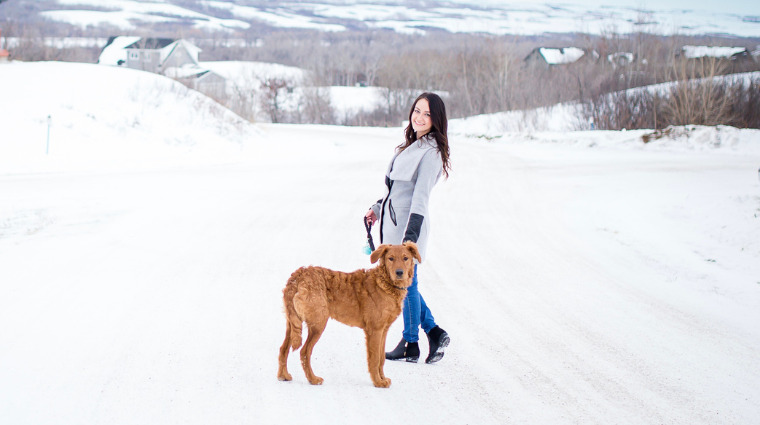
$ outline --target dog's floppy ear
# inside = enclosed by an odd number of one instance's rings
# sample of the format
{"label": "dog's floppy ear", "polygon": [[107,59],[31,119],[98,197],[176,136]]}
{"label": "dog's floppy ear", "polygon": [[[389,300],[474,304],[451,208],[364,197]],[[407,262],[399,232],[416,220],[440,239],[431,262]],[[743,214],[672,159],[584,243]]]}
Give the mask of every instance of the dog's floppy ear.
{"label": "dog's floppy ear", "polygon": [[372,264],[376,263],[379,259],[379,258],[383,256],[388,249],[389,249],[390,245],[384,244],[379,246],[376,250],[371,253],[370,259]]}
{"label": "dog's floppy ear", "polygon": [[402,244],[410,251],[410,252],[413,257],[413,258],[417,259],[418,263],[421,262],[421,259],[417,245],[413,242],[409,241],[407,241]]}

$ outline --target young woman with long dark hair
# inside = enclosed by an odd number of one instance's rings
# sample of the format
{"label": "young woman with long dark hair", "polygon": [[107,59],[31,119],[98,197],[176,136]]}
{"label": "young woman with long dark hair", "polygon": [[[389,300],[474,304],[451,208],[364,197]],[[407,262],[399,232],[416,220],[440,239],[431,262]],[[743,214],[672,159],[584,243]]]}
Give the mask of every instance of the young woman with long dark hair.
{"label": "young woman with long dark hair", "polygon": [[[424,262],[429,229],[428,203],[431,190],[442,175],[448,177],[450,167],[445,104],[437,94],[423,93],[414,102],[409,114],[409,124],[405,130],[405,142],[398,146],[387,170],[385,178],[387,189],[386,196],[375,203],[364,217],[371,225],[380,220],[380,243],[397,244],[407,241],[416,242]],[[416,362],[419,358],[418,333],[420,325],[427,334],[430,350],[425,363],[434,363],[441,359],[450,341],[449,335],[437,325],[429,307],[418,290],[417,269],[415,264],[415,274],[403,306],[404,329],[400,343],[393,351],[386,353],[386,359]]]}

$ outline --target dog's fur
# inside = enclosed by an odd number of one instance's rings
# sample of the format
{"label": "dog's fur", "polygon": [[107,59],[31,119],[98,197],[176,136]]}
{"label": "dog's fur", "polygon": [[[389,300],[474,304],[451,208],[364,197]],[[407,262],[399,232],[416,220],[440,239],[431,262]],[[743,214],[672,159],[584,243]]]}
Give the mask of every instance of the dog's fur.
{"label": "dog's fur", "polygon": [[285,338],[279,352],[278,380],[291,381],[292,377],[287,370],[288,351],[298,349],[302,343],[302,325],[304,321],[308,327],[308,337],[300,352],[301,362],[308,381],[315,385],[323,384],[323,379],[315,375],[311,367],[311,354],[330,317],[347,325],[361,328],[365,331],[369,372],[375,387],[390,387],[391,380],[385,377],[383,370],[385,359],[385,342],[389,327],[401,313],[403,301],[414,276],[414,259],[421,260],[418,249],[415,243],[406,242],[402,245],[380,245],[370,256],[372,264],[381,260],[375,268],[358,270],[351,273],[335,271],[320,267],[301,267],[291,275],[283,292],[283,296],[287,323]]}

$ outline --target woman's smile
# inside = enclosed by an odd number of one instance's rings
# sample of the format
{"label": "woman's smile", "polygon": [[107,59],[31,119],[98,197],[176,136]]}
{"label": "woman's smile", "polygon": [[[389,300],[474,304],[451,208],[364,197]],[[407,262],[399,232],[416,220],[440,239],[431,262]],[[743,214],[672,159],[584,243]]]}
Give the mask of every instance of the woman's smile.
{"label": "woman's smile", "polygon": [[416,104],[411,119],[412,127],[414,130],[418,139],[431,131],[432,125],[429,104],[427,99],[421,98]]}

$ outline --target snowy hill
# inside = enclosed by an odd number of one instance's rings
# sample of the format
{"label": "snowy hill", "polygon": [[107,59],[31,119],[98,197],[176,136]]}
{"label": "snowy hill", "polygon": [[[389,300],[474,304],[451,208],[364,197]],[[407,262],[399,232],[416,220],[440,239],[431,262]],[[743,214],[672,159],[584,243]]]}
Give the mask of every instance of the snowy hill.
{"label": "snowy hill", "polygon": [[[46,149],[52,158],[107,168],[118,163],[147,164],[154,160],[185,160],[192,156],[203,157],[248,151],[250,146],[261,140],[259,130],[206,97],[168,78],[150,73],[122,68],[85,64],[48,62],[14,63],[0,67],[3,101],[0,105],[0,119],[3,123],[3,141],[0,145],[0,166],[6,170],[23,169],[31,158],[45,158]],[[51,129],[48,134],[48,116]]]}
{"label": "snowy hill", "polygon": [[[488,141],[464,126],[451,134],[452,176],[438,184],[431,199],[431,238],[427,261],[420,266],[420,288],[439,323],[453,338],[444,360],[434,365],[387,362],[384,373],[393,380],[390,390],[374,389],[368,376],[363,333],[331,321],[313,354],[313,369],[326,380],[320,388],[308,385],[294,355],[289,366],[295,381],[277,382],[277,352],[285,333],[281,291],[290,272],[311,263],[347,271],[371,266],[362,251],[366,235],[359,221],[370,204],[383,195],[383,174],[402,129],[285,125],[251,125],[171,81],[151,74],[93,65],[50,63],[0,65],[0,330],[0,415],[4,423],[129,424],[395,423],[484,424],[752,424],[760,414],[760,327],[760,186],[757,130],[700,128],[700,143],[685,135],[644,145],[640,132],[506,132]],[[50,155],[44,153],[47,114],[52,116]],[[387,347],[395,346],[402,330],[398,320],[391,329]],[[721,145],[727,134],[739,144]]]}
{"label": "snowy hill", "polygon": [[642,29],[661,30],[682,34],[730,34],[740,36],[760,36],[760,24],[755,10],[743,2],[730,3],[669,1],[652,4],[633,1],[569,1],[554,3],[454,0],[430,3],[424,2],[383,0],[366,3],[351,1],[268,2],[260,1],[241,2],[225,0],[172,1],[160,2],[149,0],[53,0],[35,6],[31,0],[14,0],[20,14],[17,18],[31,20],[27,10],[39,10],[39,17],[80,27],[115,27],[127,32],[160,24],[205,31],[237,31],[262,26],[333,31],[376,29],[388,29],[403,33],[421,33],[440,30],[461,33],[477,33],[533,35],[547,33],[585,33],[598,34],[614,28],[624,33]]}

